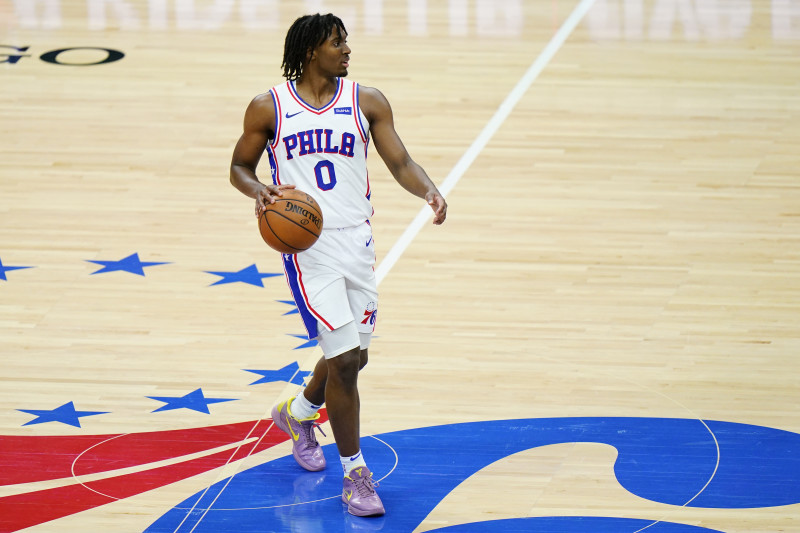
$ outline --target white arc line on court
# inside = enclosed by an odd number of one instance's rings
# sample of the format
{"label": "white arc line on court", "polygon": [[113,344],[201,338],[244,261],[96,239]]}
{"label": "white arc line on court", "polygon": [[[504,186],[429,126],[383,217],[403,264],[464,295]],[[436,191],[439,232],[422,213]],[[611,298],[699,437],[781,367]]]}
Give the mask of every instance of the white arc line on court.
{"label": "white arc line on court", "polygon": [[[582,0],[576,7],[509,94],[469,148],[452,169],[439,188],[443,196],[447,196],[505,121],[513,109],[561,47],[572,32],[588,11],[594,4],[596,0]],[[427,204],[420,211],[376,268],[376,281],[380,284],[428,220],[433,215]]]}

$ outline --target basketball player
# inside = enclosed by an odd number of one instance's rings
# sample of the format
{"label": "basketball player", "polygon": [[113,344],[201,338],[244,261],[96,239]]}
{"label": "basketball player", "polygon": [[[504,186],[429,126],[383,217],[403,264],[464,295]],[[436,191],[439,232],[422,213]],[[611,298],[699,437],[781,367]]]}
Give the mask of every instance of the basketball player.
{"label": "basketball player", "polygon": [[[360,447],[358,372],[367,364],[369,347],[377,312],[377,289],[374,271],[375,255],[369,219],[372,215],[366,159],[370,139],[397,182],[410,193],[425,200],[433,211],[433,224],[444,223],[448,204],[422,168],[412,160],[395,130],[391,107],[382,92],[347,80],[350,53],[345,26],[337,16],[316,14],[297,18],[286,35],[282,67],[286,82],[253,99],[244,116],[244,131],[233,152],[230,174],[231,183],[242,193],[255,199],[257,216],[286,189],[296,187],[311,194],[321,206],[324,222],[321,237],[311,249],[294,255],[283,255],[286,277],[310,338],[316,338],[323,354],[303,392],[276,405],[271,412],[276,425],[293,438],[293,456],[305,470],[320,471],[327,465],[315,435],[317,412],[325,403],[344,472],[342,499],[351,514],[359,516],[377,516],[385,513]],[[272,182],[264,184],[257,176],[256,168],[265,149],[270,161]]]}

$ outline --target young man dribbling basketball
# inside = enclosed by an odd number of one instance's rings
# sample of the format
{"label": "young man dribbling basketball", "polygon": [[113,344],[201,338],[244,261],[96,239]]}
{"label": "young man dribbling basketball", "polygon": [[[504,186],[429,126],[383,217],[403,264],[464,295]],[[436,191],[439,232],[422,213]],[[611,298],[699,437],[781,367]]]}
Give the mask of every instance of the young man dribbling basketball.
{"label": "young man dribbling basketball", "polygon": [[[377,290],[374,270],[375,256],[369,219],[372,215],[366,158],[370,138],[396,181],[409,192],[427,201],[434,213],[433,224],[443,224],[448,204],[422,168],[412,160],[394,128],[391,107],[380,91],[346,80],[350,53],[345,26],[337,16],[316,14],[298,18],[287,33],[282,64],[287,81],[254,98],[246,110],[243,133],[233,152],[230,175],[231,183],[244,194],[256,200],[256,216],[287,188],[298,188],[311,194],[322,207],[324,226],[318,242],[306,252],[282,256],[287,280],[310,337],[317,339],[323,353],[304,392],[273,407],[273,422],[292,437],[294,457],[303,468],[313,471],[323,470],[327,464],[314,432],[319,409],[325,403],[344,472],[342,500],[352,515],[377,516],[385,513],[360,447],[358,373],[366,364],[377,311]],[[264,185],[258,178],[255,170],[265,149],[269,157],[273,183]]]}

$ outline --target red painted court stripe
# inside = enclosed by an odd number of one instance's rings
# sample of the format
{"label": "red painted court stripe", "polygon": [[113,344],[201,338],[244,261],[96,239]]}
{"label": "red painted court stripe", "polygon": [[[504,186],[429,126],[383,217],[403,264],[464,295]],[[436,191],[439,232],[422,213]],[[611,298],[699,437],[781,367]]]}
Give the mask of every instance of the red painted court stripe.
{"label": "red painted court stripe", "polygon": [[239,423],[201,428],[140,433],[84,436],[0,436],[0,486],[56,479],[72,476],[72,465],[76,458],[94,446],[90,452],[81,456],[76,465],[76,474],[83,475],[130,467],[195,453],[240,441],[244,438],[253,427],[254,422]]}
{"label": "red painted court stripe", "polygon": [[[78,474],[83,475],[144,464],[239,442],[253,430],[251,436],[258,437],[265,435],[259,442],[243,445],[232,454],[231,450],[225,450],[206,456],[146,470],[81,484],[76,482],[67,486],[24,493],[0,498],[0,532],[12,532],[100,506],[161,487],[247,457],[288,440],[288,435],[274,427],[270,419],[211,427],[125,435],[98,446],[80,457]],[[115,436],[68,437],[4,437],[3,442],[14,440],[17,448],[11,451],[15,459],[4,458],[4,463],[11,465],[12,475],[4,471],[8,479],[24,479],[28,481],[71,477],[71,466],[74,460],[90,447]],[[18,470],[41,469],[45,475],[33,476],[20,475]],[[27,448],[27,454],[20,446],[24,439],[36,444]],[[327,421],[327,412],[321,409],[319,423]],[[45,448],[45,442],[58,443],[60,448]]]}

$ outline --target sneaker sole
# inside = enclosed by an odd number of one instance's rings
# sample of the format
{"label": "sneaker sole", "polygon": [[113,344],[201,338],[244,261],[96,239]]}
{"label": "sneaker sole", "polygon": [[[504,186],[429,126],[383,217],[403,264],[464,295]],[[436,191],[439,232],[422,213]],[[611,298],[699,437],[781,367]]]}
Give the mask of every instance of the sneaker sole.
{"label": "sneaker sole", "polygon": [[348,513],[355,516],[364,517],[383,516],[385,513],[385,509],[381,508],[380,510],[371,510],[373,511],[362,510],[350,505],[343,493],[342,498],[342,503],[346,505],[348,509]]}
{"label": "sneaker sole", "polygon": [[348,513],[355,516],[362,517],[373,517],[382,516],[385,514],[385,510],[373,511],[363,511],[348,505]]}

